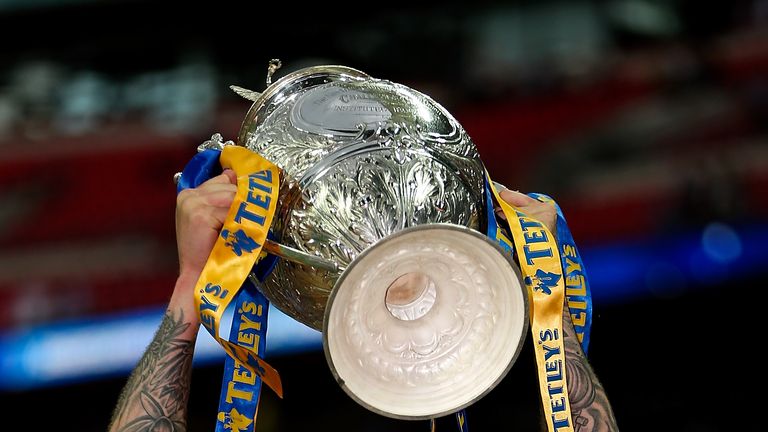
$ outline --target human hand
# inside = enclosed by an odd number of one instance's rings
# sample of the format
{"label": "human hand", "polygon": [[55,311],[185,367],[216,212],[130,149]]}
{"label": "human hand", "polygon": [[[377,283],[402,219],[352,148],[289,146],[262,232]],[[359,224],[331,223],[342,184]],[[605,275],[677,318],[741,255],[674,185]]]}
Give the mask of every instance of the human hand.
{"label": "human hand", "polygon": [[185,189],[177,195],[176,216],[176,232],[180,277],[197,280],[217,239],[237,190],[235,173],[228,168],[221,174],[208,180],[196,188]]}
{"label": "human hand", "polygon": [[[499,196],[507,203],[516,207],[526,215],[544,224],[553,235],[556,235],[556,226],[557,214],[554,206],[550,203],[542,202],[519,192],[506,189],[499,192]],[[495,211],[497,216],[506,221],[506,217],[502,212],[500,207],[496,207]]]}
{"label": "human hand", "polygon": [[[550,203],[542,202],[519,192],[506,189],[500,192],[499,195],[504,201],[514,206],[531,218],[535,219],[545,225],[554,236],[556,236],[556,226],[557,214],[554,206]],[[564,322],[569,326],[571,322],[570,315],[568,309],[567,302],[564,302]],[[495,210],[497,216],[506,221],[506,217],[502,212],[500,207],[496,207]]]}
{"label": "human hand", "polygon": [[[533,218],[544,224],[550,231],[554,235],[556,235],[556,226],[557,214],[553,204],[542,202],[516,191],[507,190],[503,190],[499,193],[500,197],[509,204],[513,205],[528,216]],[[571,334],[575,334],[573,331],[572,322],[567,302],[564,302],[563,311],[563,319],[564,325],[571,329]],[[497,215],[502,219],[507,220],[500,208],[498,206],[495,210]]]}

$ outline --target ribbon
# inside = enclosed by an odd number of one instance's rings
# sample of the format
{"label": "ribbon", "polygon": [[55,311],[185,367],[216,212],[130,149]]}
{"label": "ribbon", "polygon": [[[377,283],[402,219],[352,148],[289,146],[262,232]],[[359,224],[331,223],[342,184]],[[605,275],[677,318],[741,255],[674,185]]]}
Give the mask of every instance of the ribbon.
{"label": "ribbon", "polygon": [[538,193],[529,193],[528,195],[542,202],[550,203],[555,207],[557,214],[557,242],[560,248],[561,263],[565,278],[565,293],[571,319],[578,339],[585,354],[587,355],[592,321],[592,309],[591,292],[585,267],[575,243],[560,206],[549,196]]}
{"label": "ribbon", "polygon": [[[454,413],[458,429],[461,432],[469,432],[469,428],[466,416],[466,410],[461,410]],[[436,432],[437,427],[436,426],[436,419],[432,418],[429,423],[430,432]]]}
{"label": "ribbon", "polygon": [[469,432],[469,429],[465,410],[461,410],[455,414],[455,416],[458,428],[460,432]]}
{"label": "ribbon", "polygon": [[[535,338],[538,332],[539,340],[535,350],[542,402],[550,402],[544,406],[549,430],[572,430],[570,411],[567,396],[562,339],[561,313],[563,304],[563,294],[562,279],[565,272],[565,297],[578,339],[586,355],[589,339],[592,314],[591,294],[584,266],[561,209],[551,197],[537,193],[527,194],[533,198],[553,205],[557,213],[557,236],[553,245],[553,237],[546,227],[521,212],[501,199],[486,173],[485,186],[487,222],[486,235],[497,242],[502,248],[520,262],[519,255],[527,259],[520,265],[527,285],[531,309],[531,330]],[[495,219],[494,196],[508,220],[507,231]],[[457,424],[460,432],[469,432],[465,409],[455,413]],[[559,251],[560,263],[559,269],[552,257],[552,249]],[[430,431],[435,432],[435,422],[433,418],[430,423]],[[545,244],[546,248],[532,249],[538,243]],[[508,237],[507,232],[513,232],[514,242]],[[513,216],[517,223],[509,224]],[[553,287],[559,293],[552,296]],[[540,268],[538,261],[545,261]]]}
{"label": "ribbon", "polygon": [[[562,327],[562,315],[565,293],[565,287],[558,245],[555,238],[544,224],[528,216],[515,207],[502,200],[486,173],[486,196],[492,193],[505,216],[513,240],[515,255],[520,266],[529,297],[531,326],[541,395],[548,431],[573,431],[567,387]],[[495,239],[504,247],[509,241],[495,222],[494,211],[489,211],[488,235]]]}
{"label": "ribbon", "polygon": [[[264,255],[261,249],[267,237],[276,210],[279,173],[276,166],[259,155],[243,147],[226,145],[222,150],[209,149],[197,154],[185,167],[178,181],[178,191],[199,185],[219,171],[216,161],[224,168],[232,168],[237,177],[237,191],[219,236],[204,267],[195,289],[195,302],[202,324],[227,353],[216,431],[253,431],[262,380],[282,398],[282,386],[278,373],[262,359],[265,347],[268,301],[254,286],[246,281],[254,266]],[[264,277],[275,264],[271,258],[258,267]],[[228,335],[222,335],[220,331],[221,323],[231,320]]]}
{"label": "ribbon", "polygon": [[[226,356],[215,432],[236,431],[250,431],[254,430],[260,396],[262,380],[234,358]],[[234,303],[233,314],[229,342],[242,346],[255,348],[257,355],[262,356],[265,352],[269,302],[255,286],[252,281],[245,281]]]}

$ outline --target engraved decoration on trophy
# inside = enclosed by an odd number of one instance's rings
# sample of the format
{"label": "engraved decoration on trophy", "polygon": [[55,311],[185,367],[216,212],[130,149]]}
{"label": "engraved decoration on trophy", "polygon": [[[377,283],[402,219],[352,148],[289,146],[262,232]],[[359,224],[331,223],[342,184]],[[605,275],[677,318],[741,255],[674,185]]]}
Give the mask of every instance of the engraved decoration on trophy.
{"label": "engraved decoration on trophy", "polygon": [[[492,390],[507,373],[520,351],[528,323],[528,302],[518,268],[512,258],[482,232],[486,223],[484,168],[476,147],[459,123],[437,101],[405,85],[374,78],[349,67],[331,65],[306,68],[287,74],[259,93],[237,87],[236,92],[253,101],[235,141],[275,163],[281,171],[278,208],[271,230],[274,238],[265,245],[265,250],[282,258],[259,288],[276,307],[294,319],[322,332],[325,354],[330,369],[340,386],[358,403],[382,415],[404,419],[426,419],[446,415],[470,405]],[[208,145],[224,145],[221,137],[216,137]]]}

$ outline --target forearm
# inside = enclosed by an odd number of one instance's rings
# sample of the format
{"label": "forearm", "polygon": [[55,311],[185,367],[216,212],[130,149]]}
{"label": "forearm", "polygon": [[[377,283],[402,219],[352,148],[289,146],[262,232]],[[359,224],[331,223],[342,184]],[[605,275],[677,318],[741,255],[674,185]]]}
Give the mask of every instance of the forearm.
{"label": "forearm", "polygon": [[608,399],[603,387],[589,364],[578,340],[567,309],[564,309],[563,326],[568,394],[572,416],[574,432],[596,432],[619,431]]}
{"label": "forearm", "polygon": [[194,284],[190,277],[179,277],[175,290],[159,328],[154,338],[139,361],[122,392],[111,421],[109,431],[148,431],[159,426],[172,426],[167,430],[186,431],[186,416],[191,374],[194,345],[199,323],[194,309],[194,300],[184,293],[191,293],[191,289],[183,289],[185,284]]}

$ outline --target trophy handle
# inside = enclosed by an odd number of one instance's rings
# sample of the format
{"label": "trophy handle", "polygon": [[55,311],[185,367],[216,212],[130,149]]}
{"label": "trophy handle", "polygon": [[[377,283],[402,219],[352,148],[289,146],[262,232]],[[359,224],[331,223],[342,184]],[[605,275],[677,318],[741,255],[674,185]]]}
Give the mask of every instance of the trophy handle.
{"label": "trophy handle", "polygon": [[264,249],[266,252],[292,262],[309,266],[323,270],[337,273],[341,273],[345,268],[332,261],[314,255],[308,254],[304,252],[275,242],[267,238],[264,245]]}

